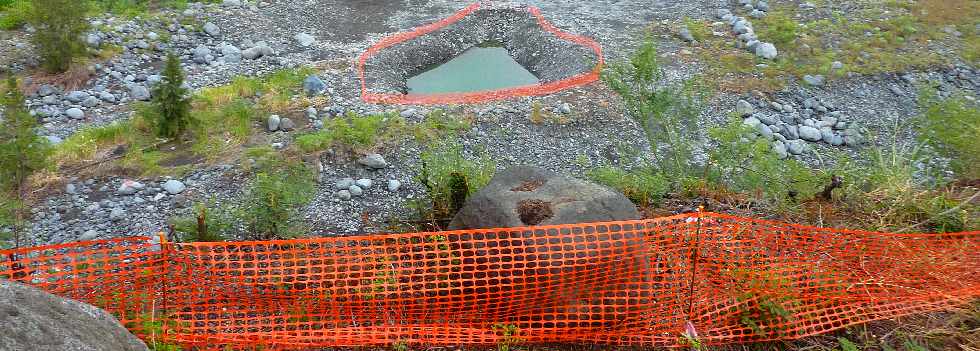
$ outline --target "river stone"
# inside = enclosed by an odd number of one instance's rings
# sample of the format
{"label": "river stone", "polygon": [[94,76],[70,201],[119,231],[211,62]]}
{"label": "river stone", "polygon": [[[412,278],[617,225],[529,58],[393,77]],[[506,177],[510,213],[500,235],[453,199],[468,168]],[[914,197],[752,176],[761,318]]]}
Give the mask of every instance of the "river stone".
{"label": "river stone", "polygon": [[800,126],[798,132],[801,139],[813,142],[822,141],[822,135],[820,130],[816,128],[809,126]]}
{"label": "river stone", "polygon": [[326,83],[316,75],[310,75],[304,80],[303,87],[305,93],[309,96],[317,95],[320,94],[326,90]]}
{"label": "river stone", "polygon": [[736,105],[736,111],[739,115],[739,116],[743,117],[751,115],[755,112],[755,108],[752,104],[745,100],[739,100]]}
{"label": "river stone", "polygon": [[450,230],[469,229],[519,227],[535,225],[550,225],[639,219],[640,215],[635,205],[628,200],[625,196],[606,187],[582,180],[560,176],[550,171],[528,166],[517,166],[498,173],[487,186],[469,198],[449,226]]}
{"label": "river stone", "polygon": [[93,306],[73,300],[62,298],[34,288],[9,281],[0,280],[0,324],[4,330],[0,334],[0,350],[48,350],[71,351],[148,351],[147,346],[135,336],[130,333],[112,316],[106,312]]}
{"label": "river stone", "polygon": [[372,169],[382,169],[387,167],[387,163],[383,157],[379,154],[371,154],[361,158],[356,162],[359,164],[365,166]]}
{"label": "river stone", "polygon": [[84,113],[81,109],[77,108],[69,108],[65,113],[67,116],[73,119],[83,119],[84,117]]}
{"label": "river stone", "polygon": [[162,188],[171,195],[176,195],[181,193],[185,191],[186,187],[184,183],[180,182],[181,181],[171,179],[171,180],[166,181]]}
{"label": "river stone", "polygon": [[767,59],[775,59],[778,54],[776,47],[770,43],[764,42],[759,44],[755,48],[755,54],[759,57]]}

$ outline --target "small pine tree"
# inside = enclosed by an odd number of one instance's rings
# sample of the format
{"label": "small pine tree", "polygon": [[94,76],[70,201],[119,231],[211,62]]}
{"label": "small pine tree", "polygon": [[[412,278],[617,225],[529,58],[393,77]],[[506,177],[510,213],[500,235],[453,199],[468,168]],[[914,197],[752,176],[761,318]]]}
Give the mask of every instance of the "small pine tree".
{"label": "small pine tree", "polygon": [[[2,106],[2,120],[6,128],[0,128],[0,226],[9,226],[13,227],[16,240],[21,229],[26,208],[23,203],[22,186],[32,173],[45,167],[50,150],[47,140],[36,135],[34,130],[37,124],[35,117],[31,116],[25,107],[25,99],[19,88],[15,79],[11,77],[8,81],[6,91],[0,99]],[[8,240],[4,238],[0,234],[0,239]],[[0,241],[0,249],[4,245]]]}
{"label": "small pine tree", "polygon": [[37,29],[32,39],[41,57],[42,67],[51,72],[63,72],[69,69],[74,57],[84,53],[84,45],[81,40],[81,36],[89,29],[89,23],[85,16],[88,12],[89,6],[89,1],[72,0],[32,0],[33,5],[28,22]]}
{"label": "small pine tree", "polygon": [[167,58],[162,76],[162,81],[153,87],[153,98],[152,103],[156,117],[157,136],[165,138],[176,138],[182,135],[188,128],[190,121],[190,101],[187,96],[188,90],[183,87],[184,81],[184,74],[181,68],[179,59],[172,51]]}
{"label": "small pine tree", "polygon": [[3,122],[8,128],[0,128],[0,191],[9,192],[19,190],[20,186],[32,173],[45,167],[50,150],[48,142],[34,133],[37,125],[37,119],[30,115],[25,107],[25,100],[14,78],[9,78],[6,91],[2,99],[3,111]]}

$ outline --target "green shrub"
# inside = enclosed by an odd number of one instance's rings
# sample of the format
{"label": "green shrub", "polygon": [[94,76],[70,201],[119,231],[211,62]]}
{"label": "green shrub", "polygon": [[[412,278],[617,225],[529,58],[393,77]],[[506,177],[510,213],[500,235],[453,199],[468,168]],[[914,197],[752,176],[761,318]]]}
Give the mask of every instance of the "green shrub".
{"label": "green shrub", "polygon": [[829,181],[830,175],[810,169],[796,160],[790,159],[781,160],[772,150],[771,142],[762,138],[755,138],[754,131],[749,127],[744,125],[740,119],[734,119],[727,126],[713,128],[708,132],[717,144],[709,153],[711,165],[708,174],[708,182],[728,190],[751,195],[772,205],[782,206],[789,200],[799,200],[812,198]]}
{"label": "green shrub", "polygon": [[224,240],[237,234],[237,223],[239,222],[235,217],[233,211],[225,207],[215,207],[213,203],[209,204],[198,203],[195,207],[194,213],[190,215],[176,218],[171,220],[176,232],[181,233],[181,237],[177,238],[180,242],[219,242]]}
{"label": "green shrub", "polygon": [[304,234],[306,230],[302,227],[301,222],[297,217],[299,210],[311,200],[314,192],[313,175],[309,169],[301,163],[290,160],[278,160],[278,154],[264,160],[260,160],[260,166],[247,190],[241,207],[240,218],[246,230],[245,237],[251,240],[264,240],[288,238],[294,237]]}
{"label": "green shrub", "polygon": [[51,149],[47,140],[36,135],[37,119],[30,115],[25,106],[25,99],[15,79],[11,77],[8,81],[2,101],[4,128],[0,128],[0,192],[17,192],[31,174],[46,167]]}
{"label": "green shrub", "polygon": [[628,62],[612,63],[603,73],[603,81],[623,99],[627,113],[644,131],[653,149],[652,155],[658,168],[662,172],[673,175],[678,182],[698,174],[698,167],[690,163],[694,141],[698,139],[691,124],[698,118],[704,90],[696,80],[690,80],[679,83],[672,83],[667,81],[658,61],[657,51],[653,40],[647,38]]}
{"label": "green shrub", "polygon": [[32,0],[33,6],[29,21],[37,30],[32,37],[43,67],[50,72],[63,72],[67,70],[76,56],[84,53],[84,47],[80,37],[89,29],[89,23],[86,17],[89,7],[89,1],[69,0]]}
{"label": "green shrub", "polygon": [[671,189],[671,182],[669,178],[652,167],[642,167],[630,170],[606,166],[589,171],[588,175],[593,181],[613,188],[623,193],[632,201],[638,205],[645,206],[656,206]]}
{"label": "green shrub", "polygon": [[180,137],[189,127],[191,118],[190,109],[190,101],[187,89],[183,87],[184,81],[184,75],[180,65],[180,60],[172,51],[167,57],[162,75],[162,81],[153,87],[152,102],[155,118],[156,132],[159,137],[171,139]]}
{"label": "green shrub", "polygon": [[938,99],[933,89],[924,89],[920,94],[920,103],[923,109],[922,119],[923,123],[920,132],[920,138],[925,142],[931,144],[952,160],[952,165],[959,176],[964,179],[980,179],[980,143],[977,139],[980,134],[980,110],[976,102],[967,99],[961,95],[942,100]]}
{"label": "green shrub", "polygon": [[776,11],[757,21],[760,28],[760,39],[774,43],[778,47],[783,47],[794,43],[797,38],[799,31],[799,24],[793,18],[782,12]]}
{"label": "green shrub", "polygon": [[422,167],[418,176],[418,181],[426,186],[431,204],[431,214],[435,219],[445,218],[455,215],[465,198],[487,185],[495,172],[495,165],[487,156],[474,160],[470,160],[463,156],[462,149],[458,143],[444,142],[433,146],[421,154]]}
{"label": "green shrub", "polygon": [[19,28],[26,24],[33,10],[33,7],[30,1],[22,0],[6,0],[6,4],[0,3],[0,25],[0,30],[11,30]]}

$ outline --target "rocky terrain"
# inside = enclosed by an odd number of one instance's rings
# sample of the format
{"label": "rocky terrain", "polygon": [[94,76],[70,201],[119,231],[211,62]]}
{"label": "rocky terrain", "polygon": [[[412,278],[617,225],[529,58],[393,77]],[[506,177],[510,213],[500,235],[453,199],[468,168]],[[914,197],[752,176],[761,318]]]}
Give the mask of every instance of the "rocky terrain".
{"label": "rocky terrain", "polygon": [[[92,49],[112,48],[116,53],[87,67],[85,77],[65,86],[33,72],[37,61],[28,42],[32,28],[8,33],[0,48],[3,64],[19,69],[31,89],[27,105],[43,124],[38,133],[57,145],[81,130],[131,118],[134,102],[150,100],[150,87],[160,80],[162,61],[169,50],[180,54],[190,89],[227,85],[237,76],[263,76],[284,68],[311,67],[316,71],[303,87],[319,101],[288,116],[263,116],[259,129],[269,145],[281,149],[293,143],[292,135],[322,129],[323,121],[352,112],[363,114],[389,112],[419,124],[428,113],[443,108],[469,119],[469,128],[459,135],[465,157],[493,159],[498,170],[513,165],[531,165],[578,177],[597,165],[634,166],[649,158],[650,145],[639,125],[623,113],[619,98],[600,82],[543,97],[517,98],[478,105],[448,106],[390,106],[362,103],[355,61],[364,50],[384,36],[433,22],[460,10],[465,5],[457,1],[247,1],[227,0],[218,4],[191,3],[188,8],[134,18],[105,15],[91,19],[94,30],[84,38]],[[940,95],[965,90],[974,100],[980,85],[980,70],[961,60],[928,69],[875,74],[805,75],[774,91],[720,91],[710,96],[692,127],[704,137],[710,128],[726,125],[734,113],[771,143],[773,153],[819,167],[825,162],[817,156],[823,150],[839,150],[857,156],[864,145],[907,145],[915,140],[913,128],[904,122],[919,114],[916,95],[921,83],[938,84]],[[197,202],[237,203],[247,178],[248,157],[192,162],[189,172],[153,178],[130,174],[61,172],[59,180],[33,204],[30,232],[19,244],[45,244],[149,234],[166,230],[170,218],[191,212]],[[786,1],[624,1],[602,0],[594,1],[526,1],[562,30],[591,37],[601,44],[609,62],[626,58],[651,28],[668,81],[677,81],[709,72],[708,64],[694,58],[698,43],[689,29],[680,25],[689,18],[711,24],[710,36],[732,41],[734,47],[757,57],[760,66],[785,55],[778,46],[754,32],[752,22],[766,17],[771,8],[788,5],[808,17],[831,5]],[[423,143],[412,140],[365,150],[355,157],[339,157],[328,152],[316,155],[317,185],[312,202],[301,211],[312,235],[347,235],[395,230],[399,221],[412,219],[416,212],[408,203],[426,197],[426,187],[418,181]],[[555,121],[537,124],[528,117],[542,109]],[[844,62],[833,62],[831,70],[843,70]]]}

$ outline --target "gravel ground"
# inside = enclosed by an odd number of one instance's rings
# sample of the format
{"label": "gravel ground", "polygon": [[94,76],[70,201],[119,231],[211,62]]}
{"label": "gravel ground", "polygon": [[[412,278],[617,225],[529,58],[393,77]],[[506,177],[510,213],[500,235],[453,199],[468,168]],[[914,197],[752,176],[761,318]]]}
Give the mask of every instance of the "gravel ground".
{"label": "gravel ground", "polygon": [[[191,12],[171,14],[162,20],[132,21],[101,19],[106,27],[125,30],[104,30],[107,40],[117,40],[126,48],[123,55],[103,65],[88,85],[78,88],[95,97],[104,90],[118,97],[117,103],[103,102],[91,108],[67,100],[67,92],[55,92],[56,102],[36,94],[31,100],[32,110],[58,111],[47,118],[43,134],[62,139],[83,128],[129,117],[128,105],[135,97],[129,85],[145,85],[159,67],[163,50],[139,49],[139,40],[151,41],[148,32],[167,33],[171,18],[197,24],[183,26],[185,33],[173,32],[172,46],[184,56],[190,86],[197,88],[224,84],[237,75],[258,75],[282,68],[314,63],[352,63],[363,50],[385,35],[438,20],[465,7],[465,2],[442,0],[416,1],[349,1],[309,0],[301,1],[275,1],[263,6],[247,5],[243,7],[191,6]],[[460,114],[473,116],[473,128],[461,135],[466,155],[486,154],[501,168],[521,164],[540,166],[564,174],[581,176],[587,168],[602,164],[632,165],[641,161],[622,153],[623,148],[648,151],[649,146],[636,124],[620,112],[618,100],[599,83],[546,96],[454,107]],[[70,179],[76,193],[57,193],[37,203],[30,243],[37,244],[131,235],[146,235],[163,229],[170,215],[187,212],[195,202],[213,198],[234,204],[247,176],[237,164],[226,164],[199,169],[181,180],[187,187],[186,192],[173,196],[158,188],[166,179],[137,179],[148,186],[135,195],[116,194],[124,178]],[[422,146],[411,140],[376,150],[390,165],[376,172],[357,165],[351,158],[322,157],[323,168],[314,201],[302,212],[315,235],[346,235],[389,230],[388,221],[414,215],[406,203],[424,197],[424,187],[415,180]],[[938,80],[950,91],[957,88],[976,93],[980,84],[976,69],[956,67],[943,70],[898,76],[857,77],[835,81],[818,88],[794,85],[776,94],[740,96],[723,92],[710,98],[695,126],[702,132],[726,122],[739,99],[749,99],[763,109],[772,101],[815,96],[870,132],[872,139],[888,131],[900,130],[898,141],[912,140],[906,121],[918,113],[915,103],[915,83]],[[545,17],[565,31],[592,37],[602,44],[607,59],[616,60],[631,52],[646,29],[653,28],[668,79],[675,81],[696,75],[702,68],[684,59],[685,44],[670,32],[682,18],[712,18],[717,8],[730,6],[727,1],[640,1],[636,0],[556,1],[532,1],[525,3],[540,7]],[[368,105],[359,100],[359,83],[353,65],[338,65],[338,69],[324,70],[320,75],[329,86],[330,109],[365,112],[417,110],[409,120],[438,107]],[[349,201],[336,200],[334,182],[345,177],[374,179],[375,185],[362,196]],[[230,64],[221,49],[227,43],[243,51],[257,46],[264,41],[274,54]],[[533,100],[552,111],[567,102],[570,113],[554,113],[566,122],[535,124],[528,120]],[[294,37],[302,32],[312,35],[316,41],[305,48]],[[82,120],[63,116],[74,105],[86,113]],[[212,57],[199,56],[204,63],[194,63],[196,47],[209,48]],[[201,26],[210,22],[220,29],[219,35],[205,34]],[[396,193],[385,190],[388,179],[404,183]],[[272,139],[286,142],[290,139],[279,133]],[[15,41],[23,42],[26,32]],[[831,146],[814,144],[817,149]]]}

